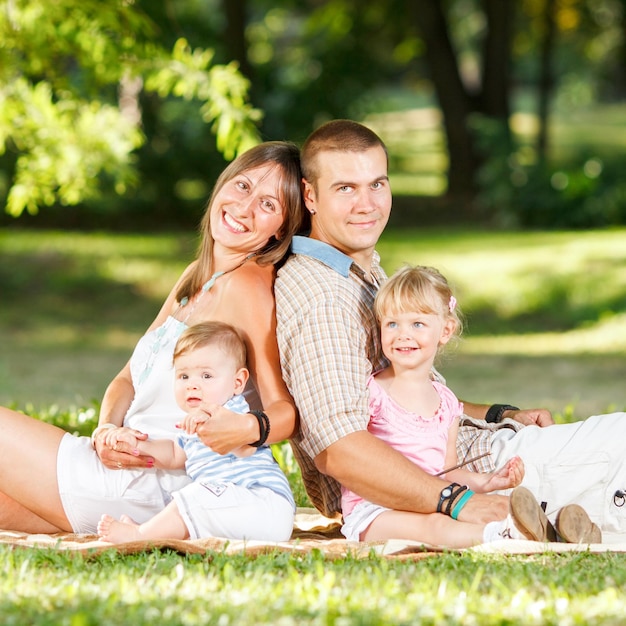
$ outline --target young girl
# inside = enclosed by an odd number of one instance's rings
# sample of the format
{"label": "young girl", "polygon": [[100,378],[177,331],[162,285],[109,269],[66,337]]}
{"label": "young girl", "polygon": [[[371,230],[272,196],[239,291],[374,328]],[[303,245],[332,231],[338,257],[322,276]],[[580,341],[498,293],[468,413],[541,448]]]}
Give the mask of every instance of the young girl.
{"label": "young girl", "polygon": [[[425,267],[405,267],[392,276],[381,288],[373,305],[380,328],[382,350],[391,364],[368,379],[370,415],[368,430],[402,453],[409,459],[433,475],[440,475],[455,483],[462,493],[455,499],[451,517],[440,513],[424,514],[386,509],[368,502],[346,489],[342,489],[343,534],[350,540],[407,539],[458,548],[503,538],[553,540],[553,530],[541,508],[528,490],[520,486],[511,493],[509,518],[484,525],[457,521],[458,513],[472,492],[482,493],[517,487],[522,481],[525,471],[521,458],[514,457],[498,470],[488,474],[475,473],[457,466],[456,441],[459,418],[464,408],[448,387],[432,379],[431,372],[439,349],[460,334],[462,325],[457,303],[445,278],[436,269]],[[582,509],[572,505],[560,513],[582,527],[591,523]]]}
{"label": "young girl", "polygon": [[[208,419],[207,414],[193,410],[201,406],[211,411],[219,404],[237,413],[248,413],[249,407],[242,394],[249,376],[246,366],[246,346],[240,334],[229,324],[213,321],[192,326],[183,332],[175,346],[173,359],[175,371],[174,395],[180,408],[187,413],[179,425],[185,432],[175,441],[168,439],[140,440],[130,431],[113,430],[106,433],[107,443],[114,449],[122,442],[132,446],[135,455],[144,454],[154,456],[156,468],[171,470],[185,468],[193,483],[172,493],[173,499],[161,512],[142,524],[136,524],[126,515],[119,521],[108,515],[103,515],[98,525],[98,533],[102,539],[114,543],[143,539],[171,538],[182,539],[215,536],[236,539],[254,539],[276,541],[289,540],[293,527],[295,504],[287,479],[274,459],[268,446],[255,444],[243,446],[226,455],[220,455],[204,445],[196,433],[199,424]],[[259,413],[267,435],[268,421]]]}

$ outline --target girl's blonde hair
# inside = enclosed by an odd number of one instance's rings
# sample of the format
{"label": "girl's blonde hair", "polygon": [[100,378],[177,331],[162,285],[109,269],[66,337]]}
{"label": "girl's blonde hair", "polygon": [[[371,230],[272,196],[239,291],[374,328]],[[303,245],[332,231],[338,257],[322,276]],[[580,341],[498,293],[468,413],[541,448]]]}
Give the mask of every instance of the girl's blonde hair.
{"label": "girl's blonde hair", "polygon": [[413,311],[441,316],[444,320],[453,320],[455,324],[454,336],[460,336],[463,328],[462,315],[446,278],[434,267],[405,265],[393,274],[380,288],[374,301],[374,312],[379,323],[384,315],[395,315]]}
{"label": "girl's blonde hair", "polygon": [[217,321],[210,321],[196,324],[186,329],[180,336],[176,344],[173,356],[174,362],[182,355],[206,346],[218,346],[227,354],[232,356],[238,369],[246,366],[247,355],[245,342],[239,332],[229,324]]}

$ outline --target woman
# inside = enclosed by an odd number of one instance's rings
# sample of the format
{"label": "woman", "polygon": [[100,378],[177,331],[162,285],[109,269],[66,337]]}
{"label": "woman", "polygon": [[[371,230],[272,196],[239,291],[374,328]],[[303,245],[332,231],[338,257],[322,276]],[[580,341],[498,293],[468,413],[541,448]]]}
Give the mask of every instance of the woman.
{"label": "woman", "polygon": [[115,515],[124,513],[141,523],[162,509],[170,501],[170,493],[189,482],[184,473],[153,469],[154,459],[134,455],[128,446],[106,447],[106,430],[129,427],[139,437],[176,437],[174,425],[183,416],[174,399],[172,357],[174,344],[184,328],[202,321],[216,320],[230,323],[242,332],[246,344],[252,383],[247,395],[253,410],[263,407],[270,423],[260,414],[239,415],[221,407],[200,407],[210,416],[199,433],[204,443],[221,454],[246,444],[255,444],[267,437],[269,443],[289,438],[296,425],[296,409],[282,381],[275,332],[275,308],[273,294],[274,266],[287,253],[292,235],[299,229],[302,217],[298,147],[284,142],[267,142],[249,150],[230,164],[218,178],[201,224],[201,243],[197,259],[188,266],[168,296],[156,318],[137,345],[131,359],[109,385],[103,398],[98,427],[90,438],[72,436],[55,427],[7,409],[0,409],[0,527],[39,533],[66,531],[94,533],[103,509]]}

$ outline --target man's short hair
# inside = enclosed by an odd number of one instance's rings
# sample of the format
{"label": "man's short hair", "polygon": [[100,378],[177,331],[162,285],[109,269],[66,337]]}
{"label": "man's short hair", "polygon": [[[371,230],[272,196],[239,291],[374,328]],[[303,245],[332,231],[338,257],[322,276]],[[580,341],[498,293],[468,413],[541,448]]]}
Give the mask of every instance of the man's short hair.
{"label": "man's short hair", "polygon": [[376,133],[362,124],[349,120],[339,119],[325,123],[310,134],[304,143],[301,150],[301,167],[304,179],[315,185],[319,176],[317,165],[317,155],[324,151],[334,151],[363,152],[371,148],[381,146],[388,160],[388,152],[384,143]]}

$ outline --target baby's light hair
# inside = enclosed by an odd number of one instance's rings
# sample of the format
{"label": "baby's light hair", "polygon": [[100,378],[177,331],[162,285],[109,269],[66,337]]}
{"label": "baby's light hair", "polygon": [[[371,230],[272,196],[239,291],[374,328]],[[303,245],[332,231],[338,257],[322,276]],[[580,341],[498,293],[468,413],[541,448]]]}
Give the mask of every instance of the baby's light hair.
{"label": "baby's light hair", "polygon": [[384,315],[395,315],[414,311],[422,313],[439,315],[446,320],[452,319],[455,323],[454,335],[460,336],[463,328],[462,316],[447,280],[438,270],[432,267],[405,265],[393,274],[380,288],[374,301],[374,312],[379,323]]}
{"label": "baby's light hair", "polygon": [[182,355],[194,350],[207,346],[217,346],[233,357],[237,368],[246,367],[246,361],[247,355],[245,343],[239,332],[229,324],[217,321],[209,321],[190,326],[181,334],[176,344],[173,357],[174,362]]}

